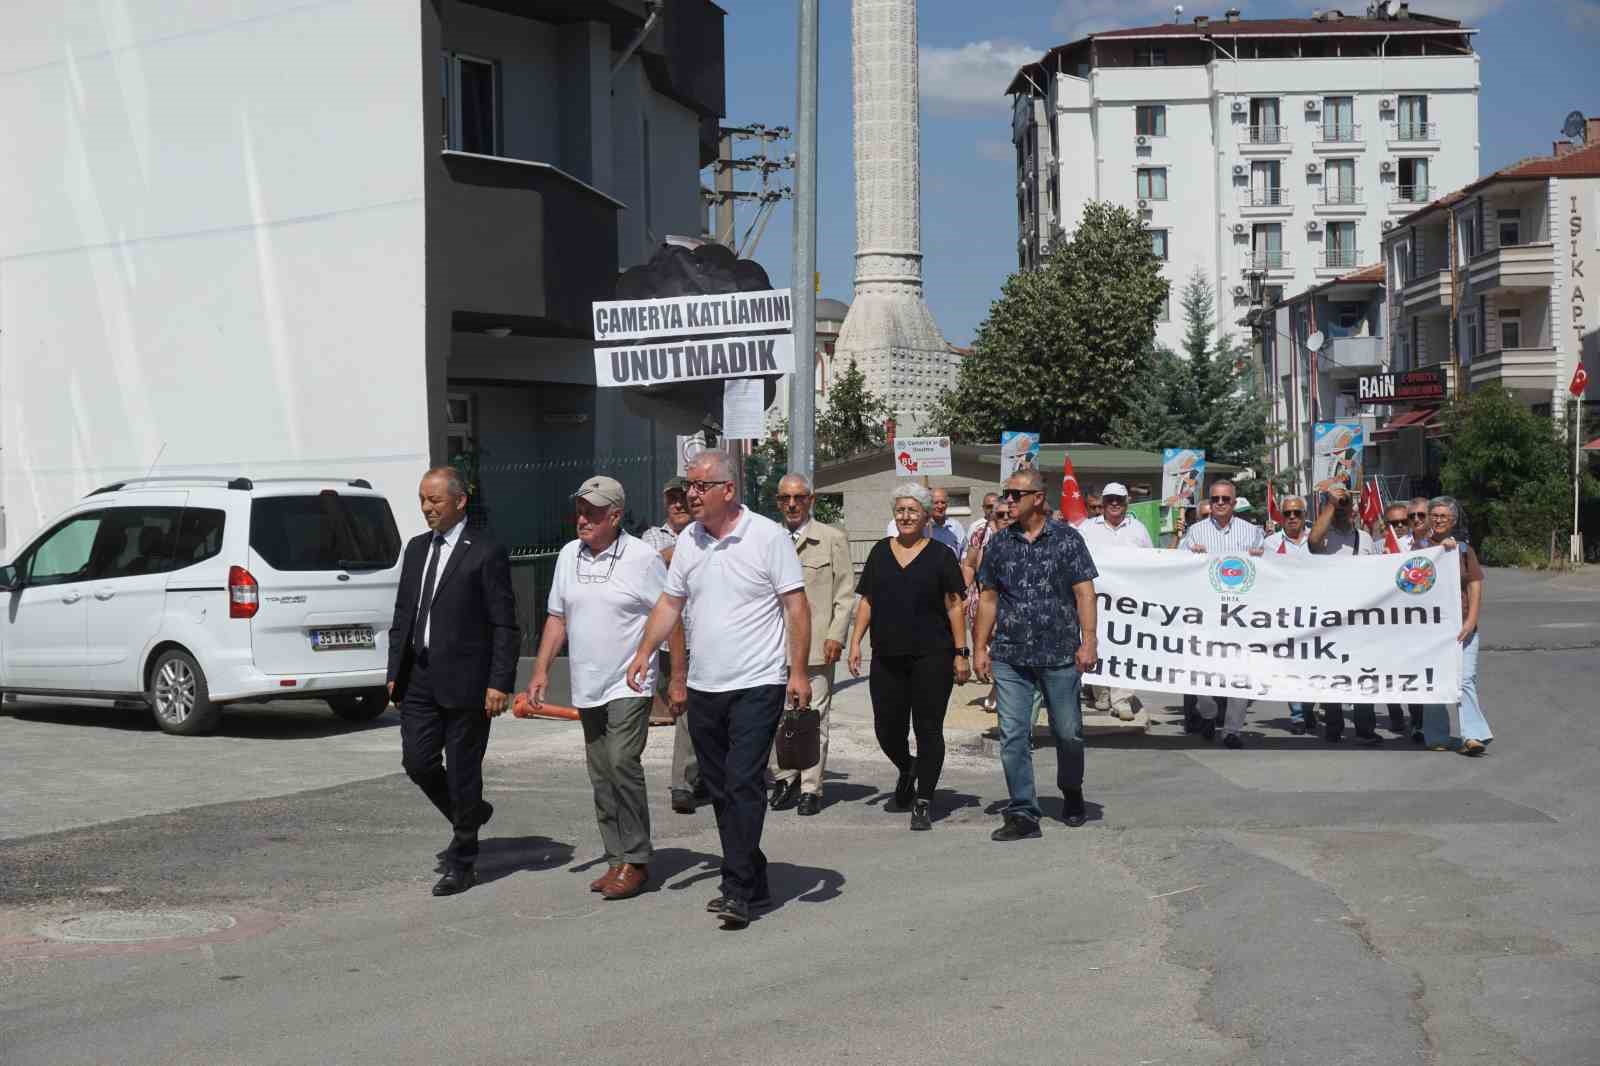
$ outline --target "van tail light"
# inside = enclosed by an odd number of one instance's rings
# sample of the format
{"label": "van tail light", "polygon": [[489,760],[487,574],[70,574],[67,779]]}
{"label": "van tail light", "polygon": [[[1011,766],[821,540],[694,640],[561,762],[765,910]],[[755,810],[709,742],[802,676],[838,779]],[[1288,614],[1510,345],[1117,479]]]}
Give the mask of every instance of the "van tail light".
{"label": "van tail light", "polygon": [[229,606],[229,617],[249,619],[255,616],[259,608],[259,585],[247,569],[239,566],[230,566],[228,580]]}

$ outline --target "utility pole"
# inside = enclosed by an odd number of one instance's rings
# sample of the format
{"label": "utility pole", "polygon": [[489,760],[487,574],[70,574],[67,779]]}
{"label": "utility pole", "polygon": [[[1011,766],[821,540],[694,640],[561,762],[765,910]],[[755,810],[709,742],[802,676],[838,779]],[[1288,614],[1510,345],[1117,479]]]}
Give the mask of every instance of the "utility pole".
{"label": "utility pole", "polygon": [[794,243],[791,277],[795,370],[791,384],[788,441],[789,471],[812,478],[815,462],[815,310],[819,44],[819,0],[798,0],[797,64],[798,68]]}

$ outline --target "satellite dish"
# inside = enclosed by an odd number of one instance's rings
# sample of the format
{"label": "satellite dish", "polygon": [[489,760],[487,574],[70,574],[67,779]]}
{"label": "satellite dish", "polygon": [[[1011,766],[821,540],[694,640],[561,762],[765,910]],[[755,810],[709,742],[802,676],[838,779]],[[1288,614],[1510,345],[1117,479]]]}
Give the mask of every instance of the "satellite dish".
{"label": "satellite dish", "polygon": [[1580,144],[1584,142],[1587,129],[1587,124],[1584,116],[1580,111],[1574,110],[1566,117],[1562,130],[1564,136]]}
{"label": "satellite dish", "polygon": [[1313,352],[1318,352],[1324,346],[1325,342],[1324,334],[1320,331],[1315,331],[1307,338],[1306,347]]}

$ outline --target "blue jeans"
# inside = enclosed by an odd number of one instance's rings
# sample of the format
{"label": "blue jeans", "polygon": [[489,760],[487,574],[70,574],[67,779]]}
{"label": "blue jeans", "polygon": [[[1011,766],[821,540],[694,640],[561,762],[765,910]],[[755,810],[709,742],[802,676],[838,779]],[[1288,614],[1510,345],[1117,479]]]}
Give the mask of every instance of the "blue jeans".
{"label": "blue jeans", "polygon": [[1048,667],[1017,666],[997,661],[993,663],[1001,744],[1001,757],[1009,798],[1003,813],[1039,820],[1042,814],[1037,801],[1031,753],[1033,696],[1036,690],[1042,692],[1056,746],[1058,787],[1064,792],[1082,788],[1085,760],[1080,699],[1080,674],[1075,665]]}
{"label": "blue jeans", "polygon": [[1492,740],[1493,735],[1479,704],[1476,688],[1479,643],[1478,634],[1475,629],[1469,640],[1463,645],[1462,682],[1459,704],[1460,738],[1451,737],[1449,708],[1447,704],[1430,704],[1423,707],[1423,727],[1425,744],[1430,747],[1441,745],[1452,747],[1458,746],[1458,740],[1476,740],[1482,742]]}

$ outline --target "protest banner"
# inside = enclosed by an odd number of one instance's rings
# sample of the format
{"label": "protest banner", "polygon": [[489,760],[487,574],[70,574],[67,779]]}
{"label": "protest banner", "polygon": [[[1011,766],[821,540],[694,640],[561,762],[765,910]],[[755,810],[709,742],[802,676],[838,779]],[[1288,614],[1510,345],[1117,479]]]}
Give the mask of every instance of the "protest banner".
{"label": "protest banner", "polygon": [[1000,466],[1000,479],[1002,483],[1020,469],[1038,469],[1039,441],[1039,434],[1029,431],[1003,431],[1001,435]]}
{"label": "protest banner", "polygon": [[953,471],[949,437],[896,437],[893,443],[897,475],[906,477],[921,476],[949,476]]}
{"label": "protest banner", "polygon": [[1314,422],[1313,431],[1313,487],[1316,492],[1326,492],[1337,485],[1353,492],[1357,492],[1362,482],[1362,470],[1364,447],[1364,428],[1359,421]]}
{"label": "protest banner", "polygon": [[786,289],[618,301],[598,301],[591,304],[595,338],[599,342],[648,339],[694,337],[753,332],[779,332],[792,329],[791,292]]}
{"label": "protest banner", "polygon": [[1167,508],[1194,506],[1205,473],[1205,452],[1201,449],[1177,448],[1165,448],[1163,452],[1162,485],[1162,507]]}
{"label": "protest banner", "polygon": [[774,375],[794,372],[794,341],[791,333],[720,338],[703,341],[677,341],[629,347],[595,348],[596,385],[600,387],[643,386],[682,381]]}
{"label": "protest banner", "polygon": [[1334,558],[1290,555],[1205,554],[1097,547],[1094,553],[1100,662],[1085,682],[1145,690],[1268,700],[1418,704],[1455,702],[1459,696],[1462,654],[1456,638],[1462,623],[1458,554],[1439,547],[1393,556]]}

